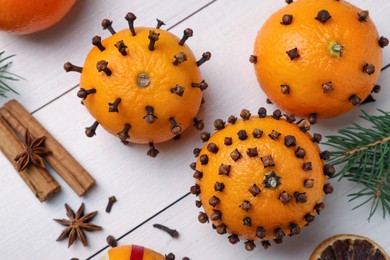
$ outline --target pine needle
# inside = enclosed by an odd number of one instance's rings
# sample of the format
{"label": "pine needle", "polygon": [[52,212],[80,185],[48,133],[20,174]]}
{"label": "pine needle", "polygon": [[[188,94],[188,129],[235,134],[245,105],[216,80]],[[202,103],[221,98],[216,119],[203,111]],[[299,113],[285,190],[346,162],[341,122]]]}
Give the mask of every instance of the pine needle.
{"label": "pine needle", "polygon": [[11,58],[15,56],[16,55],[5,56],[7,57],[1,58],[4,53],[4,51],[3,51],[1,52],[0,53],[0,96],[7,98],[6,93],[10,91],[16,94],[19,94],[7,84],[7,81],[17,81],[23,78],[8,71],[7,70],[12,63],[13,62],[9,61]]}
{"label": "pine needle", "polygon": [[333,147],[336,151],[331,151],[331,155],[330,164],[337,165],[342,165],[341,170],[333,177],[339,177],[339,181],[344,178],[360,184],[364,187],[358,192],[349,194],[350,201],[361,200],[363,201],[352,209],[355,209],[371,202],[371,206],[368,218],[368,221],[380,207],[383,212],[383,218],[385,218],[386,214],[390,214],[390,113],[378,109],[380,115],[369,115],[363,111],[362,118],[371,123],[371,125],[368,129],[357,124],[353,124],[345,129],[339,130],[337,135],[327,136],[327,140],[326,145]]}

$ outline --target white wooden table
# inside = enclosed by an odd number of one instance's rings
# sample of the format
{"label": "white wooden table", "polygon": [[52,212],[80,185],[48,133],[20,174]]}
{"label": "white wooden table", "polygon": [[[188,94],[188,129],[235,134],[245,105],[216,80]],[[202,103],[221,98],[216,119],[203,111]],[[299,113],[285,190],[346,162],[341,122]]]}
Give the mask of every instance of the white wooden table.
{"label": "white wooden table", "polygon": [[[338,183],[334,179],[335,193],[325,199],[327,208],[316,220],[314,224],[302,230],[301,235],[286,239],[282,245],[274,245],[266,251],[260,247],[251,252],[245,251],[242,242],[234,246],[229,244],[226,236],[221,236],[212,230],[211,225],[200,225],[197,220],[199,210],[194,205],[195,198],[187,192],[193,183],[192,172],[188,166],[195,160],[191,149],[201,146],[198,130],[192,129],[186,131],[179,142],[172,141],[159,145],[160,155],[154,159],[146,156],[147,147],[139,145],[125,146],[100,128],[95,138],[86,138],[83,129],[94,121],[76,96],[79,74],[63,72],[63,63],[68,61],[81,66],[90,48],[91,37],[95,35],[108,36],[108,31],[102,31],[100,23],[103,18],[113,19],[116,29],[125,28],[127,24],[123,17],[130,10],[137,15],[136,25],[155,27],[155,17],[163,20],[174,34],[181,36],[184,28],[191,27],[195,33],[188,43],[199,58],[206,49],[212,53],[212,60],[201,67],[202,72],[210,87],[205,93],[206,104],[201,109],[199,117],[204,119],[206,124],[205,130],[212,131],[215,118],[226,118],[231,114],[238,115],[243,107],[255,111],[262,105],[273,111],[274,106],[265,104],[266,97],[257,84],[252,64],[248,61],[258,29],[273,12],[286,4],[283,0],[246,1],[226,0],[174,0],[168,1],[152,0],[114,1],[92,0],[79,0],[68,16],[58,25],[44,32],[28,36],[13,36],[0,32],[0,50],[5,50],[7,54],[17,54],[11,71],[27,79],[13,84],[20,95],[9,95],[9,99],[14,98],[23,104],[79,161],[96,178],[97,186],[81,199],[52,171],[62,188],[61,192],[47,202],[41,203],[35,198],[4,156],[0,153],[0,235],[0,259],[43,259],[98,258],[106,252],[106,236],[111,235],[120,239],[119,244],[140,244],[166,254],[173,251],[179,260],[185,256],[196,259],[306,259],[318,243],[329,236],[340,233],[352,233],[365,235],[375,240],[390,254],[389,217],[384,220],[379,210],[368,223],[369,205],[351,211],[356,204],[348,203],[346,195],[358,188],[355,184],[344,181]],[[55,242],[63,228],[51,219],[65,217],[64,203],[68,203],[76,211],[81,202],[85,202],[87,211],[100,210],[93,223],[103,226],[104,230],[87,234],[90,247],[83,247],[79,242],[67,249],[67,242]],[[381,34],[390,38],[390,0],[351,0],[354,4],[369,11]],[[313,127],[313,131],[329,134],[333,134],[351,122],[361,123],[359,108],[339,118],[321,121]],[[390,68],[382,72],[379,82],[383,91],[376,97],[377,101],[361,107],[370,113],[376,113],[377,107],[390,112]],[[181,237],[174,239],[151,226],[156,222],[178,229]],[[114,194],[118,200],[109,215],[105,211],[107,198]],[[390,47],[384,49],[383,67],[390,63]],[[0,106],[8,100],[0,98]]]}

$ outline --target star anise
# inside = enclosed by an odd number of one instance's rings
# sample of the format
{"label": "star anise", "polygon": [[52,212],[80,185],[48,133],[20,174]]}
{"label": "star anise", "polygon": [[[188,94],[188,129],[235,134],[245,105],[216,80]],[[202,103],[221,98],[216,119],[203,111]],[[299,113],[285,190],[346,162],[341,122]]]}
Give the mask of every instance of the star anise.
{"label": "star anise", "polygon": [[102,230],[103,227],[88,223],[99,213],[96,211],[84,215],[84,203],[82,203],[78,210],[75,214],[68,204],[65,203],[66,212],[69,220],[63,219],[55,219],[53,220],[62,225],[67,227],[61,234],[57,239],[57,241],[61,241],[68,237],[69,237],[68,242],[68,247],[70,247],[77,239],[81,241],[84,246],[88,246],[87,238],[84,231],[93,231]]}
{"label": "star anise", "polygon": [[25,151],[16,156],[14,160],[17,162],[17,169],[19,172],[24,170],[30,163],[34,164],[36,167],[41,168],[45,168],[45,165],[43,161],[42,156],[44,156],[50,153],[50,151],[43,147],[44,143],[46,137],[44,136],[34,140],[33,139],[28,130],[27,128],[24,137],[24,143]]}

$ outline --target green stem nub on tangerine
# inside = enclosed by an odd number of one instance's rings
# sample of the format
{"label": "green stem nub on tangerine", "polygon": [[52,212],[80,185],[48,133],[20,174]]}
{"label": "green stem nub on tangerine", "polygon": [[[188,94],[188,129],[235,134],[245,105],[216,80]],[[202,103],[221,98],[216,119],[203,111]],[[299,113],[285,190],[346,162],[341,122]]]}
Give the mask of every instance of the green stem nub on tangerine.
{"label": "green stem nub on tangerine", "polygon": [[329,53],[332,57],[340,57],[342,56],[343,46],[338,43],[337,41],[333,40],[329,43],[328,47]]}

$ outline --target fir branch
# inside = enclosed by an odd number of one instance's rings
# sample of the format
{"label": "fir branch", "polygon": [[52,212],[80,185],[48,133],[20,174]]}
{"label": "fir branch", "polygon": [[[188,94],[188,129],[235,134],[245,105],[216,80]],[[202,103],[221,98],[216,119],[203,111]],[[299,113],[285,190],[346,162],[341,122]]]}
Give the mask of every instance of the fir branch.
{"label": "fir branch", "polygon": [[341,170],[333,177],[339,177],[339,181],[344,178],[360,184],[364,187],[358,192],[347,195],[352,198],[348,201],[352,201],[363,198],[363,202],[357,205],[354,209],[371,202],[371,206],[368,219],[372,217],[378,208],[381,206],[383,213],[383,218],[385,218],[386,214],[390,214],[390,113],[378,109],[381,115],[368,115],[364,110],[362,118],[371,123],[371,127],[367,128],[355,124],[339,131],[337,135],[327,136],[327,140],[326,145],[333,147],[336,151],[331,151],[331,156],[330,163],[334,165],[342,165]]}
{"label": "fir branch", "polygon": [[20,94],[17,92],[7,84],[7,81],[17,81],[23,78],[8,71],[9,66],[13,63],[12,62],[8,60],[15,56],[16,55],[5,56],[7,57],[3,58],[2,59],[2,55],[5,54],[4,53],[4,51],[0,52],[0,96],[6,98],[6,92],[10,91],[15,93],[16,94]]}

